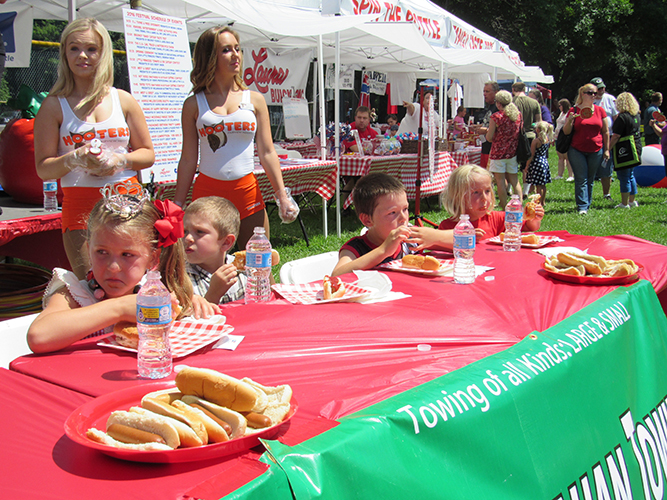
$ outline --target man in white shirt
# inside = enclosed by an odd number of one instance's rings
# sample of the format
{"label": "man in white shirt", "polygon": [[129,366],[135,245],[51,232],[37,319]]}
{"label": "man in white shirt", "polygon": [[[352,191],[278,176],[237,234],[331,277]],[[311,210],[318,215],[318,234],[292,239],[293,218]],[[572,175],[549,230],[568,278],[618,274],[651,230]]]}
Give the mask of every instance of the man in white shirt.
{"label": "man in white shirt", "polygon": [[[606,93],[606,87],[601,77],[595,77],[589,82],[597,87],[597,94],[594,100],[594,104],[603,108],[607,115],[607,119],[608,130],[611,131],[613,121],[618,113],[616,106],[616,99],[613,95]],[[599,177],[603,190],[603,198],[611,201],[610,189],[612,180],[613,166],[613,158],[610,158],[605,166],[603,161],[603,164],[598,170],[596,177]]]}
{"label": "man in white shirt", "polygon": [[[406,108],[406,116],[401,120],[398,132],[399,135],[405,133],[411,133],[418,134],[419,122],[419,112],[421,108],[419,103],[410,103],[404,100],[403,104]],[[425,91],[423,100],[424,108],[422,119],[423,136],[426,137],[428,134],[428,114],[429,104],[432,97],[432,91]],[[439,129],[440,121],[440,117],[438,113],[434,111],[436,134]]]}

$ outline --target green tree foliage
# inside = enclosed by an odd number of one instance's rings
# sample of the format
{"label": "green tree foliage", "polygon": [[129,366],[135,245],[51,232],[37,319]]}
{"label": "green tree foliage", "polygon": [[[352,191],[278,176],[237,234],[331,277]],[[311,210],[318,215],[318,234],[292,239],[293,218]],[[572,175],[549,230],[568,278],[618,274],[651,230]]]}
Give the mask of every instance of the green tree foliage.
{"label": "green tree foliage", "polygon": [[540,66],[546,74],[554,75],[555,82],[552,87],[556,98],[564,97],[572,99],[580,86],[596,76],[601,76],[612,94],[630,90],[639,100],[654,89],[667,92],[667,58],[663,55],[667,34],[665,23],[667,16],[667,2],[663,0],[520,0],[513,1],[471,2],[467,0],[435,0],[439,5],[473,25],[506,43],[519,54],[526,64]]}

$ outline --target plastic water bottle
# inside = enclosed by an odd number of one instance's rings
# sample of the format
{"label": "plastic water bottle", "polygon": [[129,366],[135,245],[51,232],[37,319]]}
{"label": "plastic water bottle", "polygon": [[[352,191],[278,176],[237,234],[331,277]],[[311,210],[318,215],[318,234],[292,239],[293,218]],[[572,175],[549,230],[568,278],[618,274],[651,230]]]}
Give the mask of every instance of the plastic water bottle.
{"label": "plastic water bottle", "polygon": [[265,229],[262,227],[254,227],[254,234],[249,240],[246,246],[246,267],[247,283],[245,293],[245,303],[260,302],[265,302],[270,300],[271,294],[271,285],[270,281],[272,258],[272,249],[271,244],[265,234]]}
{"label": "plastic water bottle", "polygon": [[57,191],[58,188],[56,180],[45,180],[43,183],[44,205],[44,210],[50,212],[58,210]]}
{"label": "plastic water bottle", "polygon": [[523,219],[523,207],[522,202],[517,194],[513,194],[505,209],[505,231],[503,245],[503,251],[518,251],[521,246],[521,231]]}
{"label": "plastic water bottle", "polygon": [[462,214],[459,221],[454,229],[454,279],[455,283],[466,284],[470,284],[474,282],[476,277],[474,260],[473,260],[475,249],[476,240],[475,229],[469,219],[469,214]]}
{"label": "plastic water bottle", "polygon": [[172,322],[171,294],[161,281],[159,271],[148,271],[146,282],[141,288],[137,296],[137,322],[139,338],[138,351],[138,370],[140,377],[155,379],[163,378],[169,376],[172,370],[172,358],[168,335]]}

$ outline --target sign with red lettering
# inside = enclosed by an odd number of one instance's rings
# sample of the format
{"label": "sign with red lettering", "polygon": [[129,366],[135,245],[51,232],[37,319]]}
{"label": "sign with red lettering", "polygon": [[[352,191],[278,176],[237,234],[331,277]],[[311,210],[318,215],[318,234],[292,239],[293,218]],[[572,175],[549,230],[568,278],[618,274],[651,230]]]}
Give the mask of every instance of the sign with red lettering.
{"label": "sign with red lettering", "polygon": [[299,49],[278,55],[270,49],[261,48],[259,49],[244,49],[244,66],[243,79],[245,84],[252,90],[260,92],[264,97],[268,105],[281,106],[285,97],[294,98],[305,98],[305,91],[308,75],[309,65],[312,60],[312,49]]}

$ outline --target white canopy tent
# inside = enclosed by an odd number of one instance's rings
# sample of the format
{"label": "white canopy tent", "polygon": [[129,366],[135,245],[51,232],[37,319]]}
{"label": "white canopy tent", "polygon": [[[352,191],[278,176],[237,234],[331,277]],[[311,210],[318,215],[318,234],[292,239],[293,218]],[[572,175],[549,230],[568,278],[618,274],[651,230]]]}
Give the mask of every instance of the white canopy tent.
{"label": "white canopy tent", "polygon": [[[299,47],[318,47],[320,95],[323,94],[323,64],[334,62],[338,68],[341,63],[388,72],[414,72],[424,78],[446,76],[447,72],[477,73],[485,72],[523,78],[522,69],[511,60],[507,50],[479,50],[471,48],[442,48],[425,38],[423,26],[419,30],[414,22],[368,22],[379,17],[377,12],[335,16],[322,16],[318,6],[311,7],[312,0],[297,0],[287,6],[286,1],[242,0],[143,0],[140,10],[186,19],[190,41],[195,41],[203,31],[215,25],[230,24],[240,33],[244,48],[269,47],[278,52]],[[108,0],[104,2],[68,0],[9,0],[8,5],[16,1],[34,7],[33,18],[72,19],[75,11],[77,17],[96,17],[112,31],[123,31],[122,8],[129,6],[126,0]],[[431,10],[433,15],[441,16],[443,46],[451,46],[449,32],[452,25],[484,42],[486,47],[498,42],[426,0],[414,0],[420,10]],[[442,107],[446,100],[441,97],[440,115],[445,117]],[[324,117],[324,103],[320,102],[320,116]],[[337,227],[340,234],[340,215],[337,210]],[[337,106],[334,122],[339,123]],[[320,130],[324,137],[324,122]]]}

